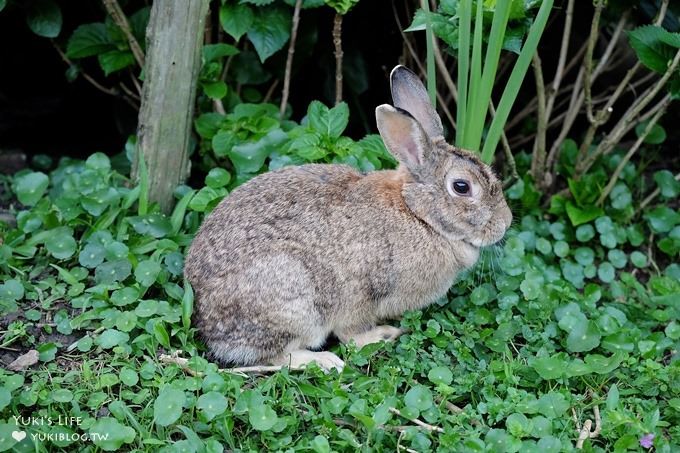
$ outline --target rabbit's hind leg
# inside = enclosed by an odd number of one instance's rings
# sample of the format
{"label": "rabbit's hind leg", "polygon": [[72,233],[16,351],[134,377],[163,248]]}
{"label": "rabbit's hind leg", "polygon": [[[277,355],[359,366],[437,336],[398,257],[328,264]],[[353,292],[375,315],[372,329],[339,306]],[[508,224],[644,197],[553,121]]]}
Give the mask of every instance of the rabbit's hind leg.
{"label": "rabbit's hind leg", "polygon": [[402,329],[388,325],[379,325],[381,326],[376,326],[369,330],[361,331],[360,329],[358,332],[349,330],[337,331],[335,333],[340,341],[344,343],[348,343],[353,340],[359,349],[368,344],[375,343],[382,341],[393,341],[403,333]]}

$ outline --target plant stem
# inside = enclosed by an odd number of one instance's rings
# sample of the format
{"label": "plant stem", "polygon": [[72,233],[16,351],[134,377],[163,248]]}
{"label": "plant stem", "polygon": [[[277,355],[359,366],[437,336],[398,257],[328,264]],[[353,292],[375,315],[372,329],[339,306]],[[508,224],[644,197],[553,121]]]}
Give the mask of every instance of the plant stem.
{"label": "plant stem", "polygon": [[531,173],[534,180],[540,187],[550,186],[549,181],[544,181],[545,172],[546,146],[547,114],[546,109],[546,97],[541,60],[537,52],[532,58],[537,95],[537,130],[536,139],[534,143],[531,165]]}
{"label": "plant stem", "polygon": [[[629,131],[633,123],[645,107],[652,101],[674,73],[680,64],[680,50],[678,50],[663,76],[637,100],[631,105],[611,131],[598,145],[595,151],[578,164],[576,168],[576,176],[582,175],[589,169],[598,157],[609,152],[615,144],[619,142],[623,135]],[[662,102],[670,98],[670,96],[666,96]]]}
{"label": "plant stem", "polygon": [[[483,43],[482,39],[483,19],[483,2],[478,1],[476,6],[475,25],[473,39],[470,75],[468,81],[468,104],[466,108],[466,117],[463,147],[470,150],[477,151],[479,143],[475,144],[472,138],[473,131],[476,122],[480,119],[475,117],[475,105],[478,101],[482,74],[482,49]],[[484,121],[485,117],[480,120]]]}
{"label": "plant stem", "polygon": [[[636,209],[635,213],[636,215],[643,211],[646,206],[655,198],[660,194],[660,188],[657,187],[653,192],[652,192],[641,202],[640,206]],[[677,173],[674,177],[675,180],[680,181],[680,173]]]}
{"label": "plant stem", "polygon": [[283,118],[288,100],[291,74],[296,41],[302,0],[296,0],[292,22],[291,34],[288,51],[286,63],[283,87],[282,92],[282,97],[280,105],[280,118]]}
{"label": "plant stem", "polygon": [[640,147],[644,141],[665,111],[665,107],[670,103],[672,97],[668,96],[663,105],[650,120],[647,124],[644,130],[619,163],[611,176],[608,183],[602,191],[597,201],[597,205],[601,206],[606,198],[611,192],[625,166]]}
{"label": "plant stem", "polygon": [[537,46],[546,24],[553,4],[553,0],[543,0],[535,20],[530,29],[526,40],[503,92],[498,107],[497,114],[494,118],[490,126],[484,145],[482,156],[482,160],[487,163],[491,162],[494,153],[513,104],[516,98],[531,61],[532,55],[536,52]]}
{"label": "plant stem", "polygon": [[430,18],[430,9],[428,0],[421,0],[421,7],[426,15],[426,55],[427,77],[427,89],[430,100],[433,105],[436,109],[436,82],[434,44],[435,39]]}
{"label": "plant stem", "polygon": [[461,0],[458,7],[459,23],[458,50],[458,83],[457,122],[456,137],[455,144],[461,148],[464,144],[466,124],[467,101],[468,87],[469,61],[469,53],[471,22],[471,16],[472,0]]}
{"label": "plant stem", "polygon": [[333,33],[332,31],[335,52],[334,52],[336,63],[335,89],[336,93],[335,100],[335,105],[337,105],[342,102],[343,80],[342,66],[343,60],[342,39],[341,41],[342,29],[343,15],[337,12],[334,19]]}
{"label": "plant stem", "polygon": [[141,47],[132,32],[127,18],[116,0],[102,0],[103,5],[116,24],[123,32],[127,39],[134,57],[141,68],[144,68],[144,53]]}

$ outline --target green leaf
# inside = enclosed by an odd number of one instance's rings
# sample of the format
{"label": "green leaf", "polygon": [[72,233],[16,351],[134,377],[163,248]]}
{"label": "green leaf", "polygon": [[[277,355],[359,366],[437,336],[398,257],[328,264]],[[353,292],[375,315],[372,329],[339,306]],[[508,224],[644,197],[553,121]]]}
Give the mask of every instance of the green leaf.
{"label": "green leaf", "polygon": [[108,329],[103,332],[96,338],[95,343],[99,346],[104,349],[110,349],[116,346],[121,345],[127,343],[129,339],[129,335],[127,333],[119,331],[115,329]]}
{"label": "green leaf", "polygon": [[323,135],[332,139],[338,139],[347,126],[349,117],[349,109],[346,103],[342,102],[331,109],[327,107],[322,103],[318,101],[312,101],[309,106],[307,116],[307,120],[312,128]]}
{"label": "green leaf", "polygon": [[97,55],[115,49],[114,45],[111,41],[109,37],[104,23],[91,23],[78,26],[69,39],[66,50],[66,54],[69,58],[76,59]]}
{"label": "green leaf", "polygon": [[557,379],[563,376],[566,367],[566,363],[558,354],[550,357],[540,357],[533,359],[530,363],[531,367],[545,380]]}
{"label": "green leaf", "polygon": [[225,3],[220,7],[219,16],[220,22],[224,31],[238,41],[251,27],[254,21],[255,16],[251,8],[246,5],[238,3]]}
{"label": "green leaf", "polygon": [[645,25],[628,32],[629,41],[631,46],[636,53],[639,59],[645,66],[654,71],[660,73],[664,73],[668,66],[669,61],[673,59],[675,53],[680,47],[680,34],[667,32],[663,27],[656,25]]}
{"label": "green leaf", "polygon": [[287,139],[287,135],[280,129],[274,129],[265,136],[256,142],[252,143],[246,143],[232,147],[227,153],[233,164],[239,174],[250,173],[256,173],[262,168],[266,159],[275,148],[275,146],[281,143]]}
{"label": "green leaf", "polygon": [[330,453],[331,451],[330,445],[327,438],[321,435],[316,435],[311,443],[311,446],[314,451],[318,453]]}
{"label": "green leaf", "polygon": [[357,4],[359,0],[325,0],[326,4],[336,10],[337,13],[342,15],[347,14],[352,7]]}
{"label": "green leaf", "polygon": [[39,360],[44,362],[48,362],[54,360],[56,356],[57,351],[58,351],[57,347],[54,343],[50,342],[41,345],[36,348],[39,354]]}
{"label": "green leaf", "polygon": [[572,352],[583,352],[592,350],[600,344],[601,336],[597,328],[596,324],[589,320],[580,320],[573,325],[571,329],[568,329],[569,333],[567,340],[567,349]]}
{"label": "green leaf", "polygon": [[155,423],[161,426],[168,426],[178,420],[182,413],[183,407],[186,401],[186,396],[184,392],[180,390],[167,387],[160,392],[154,403],[154,419]]}
{"label": "green leaf", "polygon": [[431,369],[428,374],[428,379],[432,382],[436,384],[442,384],[447,385],[451,384],[453,379],[453,375],[451,371],[448,367],[443,366],[439,366]]}
{"label": "green leaf", "polygon": [[210,206],[214,200],[221,199],[225,194],[211,187],[203,187],[200,191],[193,196],[190,201],[188,207],[194,211],[203,212],[207,210],[208,206]]}
{"label": "green leaf", "polygon": [[0,0],[0,12],[5,8],[7,1],[8,0]]}
{"label": "green leaf", "polygon": [[556,418],[560,417],[569,409],[570,405],[563,394],[556,392],[550,392],[540,397],[537,403],[538,412],[542,415],[548,418]]}
{"label": "green leaf", "polygon": [[[666,139],[667,135],[665,129],[657,123],[654,124],[649,132],[643,140],[644,143],[651,144],[659,144],[663,143]],[[637,137],[641,137],[648,125],[649,121],[645,121],[638,124],[635,128],[635,132]]]}
{"label": "green leaf", "polygon": [[135,302],[139,299],[140,295],[140,291],[134,287],[127,287],[113,291],[110,299],[113,304],[117,306],[124,306],[129,305]]}
{"label": "green leaf", "polygon": [[124,444],[130,444],[135,440],[136,432],[132,427],[125,426],[113,417],[104,417],[96,420],[89,430],[89,437],[95,445],[105,451],[116,451]]}
{"label": "green leaf", "polygon": [[407,407],[421,411],[427,410],[432,406],[433,400],[432,394],[428,388],[422,385],[418,385],[411,388],[406,394],[404,398],[404,402]]}
{"label": "green leaf", "polygon": [[[217,60],[226,56],[232,56],[238,54],[240,51],[234,46],[224,43],[218,43],[216,44],[210,44],[204,45],[202,53],[203,59],[204,64]],[[230,6],[241,7],[243,5],[228,5]]]}
{"label": "green leaf", "polygon": [[3,386],[4,387],[0,387],[0,410],[2,410],[10,404],[11,400],[11,394],[10,390]]}
{"label": "green leaf", "polygon": [[45,247],[54,258],[61,260],[69,258],[75,253],[77,247],[77,243],[72,234],[71,229],[64,227],[60,227],[51,231],[50,235],[45,242]]}
{"label": "green leaf", "polygon": [[164,325],[163,321],[158,320],[154,323],[153,328],[154,336],[161,345],[168,349],[170,348],[170,337]]}
{"label": "green leaf", "polygon": [[125,50],[112,50],[98,55],[98,60],[102,69],[107,77],[112,73],[131,66],[135,64],[135,58],[131,51]]}
{"label": "green leaf", "polygon": [[230,182],[231,178],[231,175],[226,169],[217,167],[210,170],[208,174],[205,179],[206,185],[210,187],[215,189],[226,186]]}
{"label": "green leaf", "polygon": [[4,283],[0,285],[0,301],[16,301],[22,299],[24,295],[24,288],[19,280],[13,279],[9,279]]}
{"label": "green leaf", "polygon": [[610,388],[607,395],[606,402],[606,406],[609,411],[615,410],[618,404],[619,400],[619,391],[617,385],[613,384]]}
{"label": "green leaf", "polygon": [[202,411],[202,412],[206,417],[208,421],[225,412],[227,407],[227,400],[221,393],[214,391],[210,391],[200,396],[196,403],[196,408]]}
{"label": "green leaf", "polygon": [[29,4],[26,16],[26,20],[29,27],[34,33],[40,36],[50,38],[56,38],[60,33],[62,26],[62,16],[61,9],[54,0],[35,0]]}
{"label": "green leaf", "polygon": [[616,275],[614,266],[608,262],[604,262],[599,265],[597,272],[599,279],[605,283],[611,283],[614,279]]}
{"label": "green leaf", "polygon": [[674,210],[667,206],[659,206],[654,209],[645,213],[644,216],[647,220],[652,230],[656,233],[668,233],[676,224],[680,223],[680,215]]}
{"label": "green leaf", "polygon": [[273,54],[282,48],[288,40],[290,36],[291,24],[291,14],[287,9],[273,7],[275,8],[263,8],[257,9],[256,14],[251,27],[248,28],[247,33],[248,38],[252,43],[262,63]]}
{"label": "green leaf", "polygon": [[132,264],[126,259],[119,259],[112,261],[103,263],[96,268],[95,273],[95,281],[99,284],[110,284],[115,282],[122,281],[130,275],[132,268]]}
{"label": "green leaf", "polygon": [[670,171],[666,170],[663,170],[655,172],[654,177],[655,182],[656,182],[661,194],[665,198],[674,198],[680,195],[680,181],[676,180],[674,176]]}
{"label": "green leaf", "polygon": [[160,264],[154,260],[144,260],[139,263],[135,269],[135,279],[142,285],[148,287],[152,285],[156,280],[161,269]]}
{"label": "green leaf", "polygon": [[41,172],[33,172],[17,177],[14,182],[14,190],[18,199],[23,205],[32,206],[36,204],[44,195],[49,183],[49,179],[48,176]]}
{"label": "green leaf", "polygon": [[591,221],[599,217],[604,214],[603,209],[596,206],[590,206],[578,207],[570,201],[567,201],[565,206],[567,214],[573,226],[577,226]]}
{"label": "green leaf", "polygon": [[249,408],[249,422],[254,429],[258,431],[269,431],[278,421],[277,413],[267,404],[261,404]]}
{"label": "green leaf", "polygon": [[215,81],[213,82],[206,82],[202,83],[203,88],[206,95],[212,99],[218,100],[224,98],[227,94],[227,84],[223,81]]}

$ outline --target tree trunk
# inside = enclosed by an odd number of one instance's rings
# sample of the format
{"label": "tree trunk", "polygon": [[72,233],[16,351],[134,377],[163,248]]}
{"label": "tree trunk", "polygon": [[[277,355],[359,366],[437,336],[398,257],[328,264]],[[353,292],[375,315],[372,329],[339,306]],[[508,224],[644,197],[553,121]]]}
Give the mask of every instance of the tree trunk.
{"label": "tree trunk", "polygon": [[[138,149],[146,162],[149,178],[149,200],[159,203],[163,212],[170,213],[174,204],[173,191],[189,174],[189,145],[196,92],[197,75],[199,70],[208,0],[164,0],[153,2],[147,33],[147,50],[144,71],[144,81],[138,128]],[[134,156],[132,177],[137,180],[139,176],[138,154]]]}

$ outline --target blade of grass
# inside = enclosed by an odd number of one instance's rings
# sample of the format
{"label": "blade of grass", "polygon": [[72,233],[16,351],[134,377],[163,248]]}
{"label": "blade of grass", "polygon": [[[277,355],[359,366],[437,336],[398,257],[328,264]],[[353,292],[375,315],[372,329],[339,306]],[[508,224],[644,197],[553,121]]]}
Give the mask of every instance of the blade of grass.
{"label": "blade of grass", "polygon": [[429,0],[421,0],[421,6],[426,15],[426,48],[427,56],[426,54],[427,77],[427,88],[431,103],[436,109],[436,77],[435,68],[434,41],[435,37],[432,28],[430,13]]}
{"label": "blade of grass", "polygon": [[148,179],[148,171],[143,154],[140,148],[137,146],[137,154],[139,169],[139,176],[140,180],[139,184],[140,190],[138,206],[138,215],[146,215],[148,211],[149,182]]}
{"label": "blade of grass", "polygon": [[474,111],[472,118],[474,118],[470,128],[471,133],[468,139],[472,150],[479,151],[481,147],[481,141],[484,128],[487,111],[492,92],[499,60],[510,12],[511,0],[498,0],[496,3],[485,57],[483,71],[477,95],[474,99],[473,107]]}
{"label": "blade of grass", "polygon": [[483,26],[483,2],[478,0],[476,8],[475,25],[473,41],[471,68],[469,82],[469,101],[466,110],[466,123],[464,148],[474,150],[478,149],[479,145],[476,145],[470,140],[473,126],[478,119],[474,116],[475,112],[475,105],[479,92],[479,85],[481,81],[481,74],[482,70],[481,66],[483,46],[482,36]]}
{"label": "blade of grass", "polygon": [[457,115],[456,145],[462,147],[464,143],[466,120],[466,108],[467,104],[468,84],[470,35],[471,27],[471,18],[472,0],[461,0],[458,7],[459,25],[458,48],[458,92]]}
{"label": "blade of grass", "polygon": [[513,69],[502,95],[494,118],[489,129],[484,145],[482,153],[482,161],[490,163],[492,159],[503,129],[532,59],[533,55],[536,51],[540,38],[544,30],[553,5],[553,0],[543,0],[534,22],[530,28],[527,38]]}

